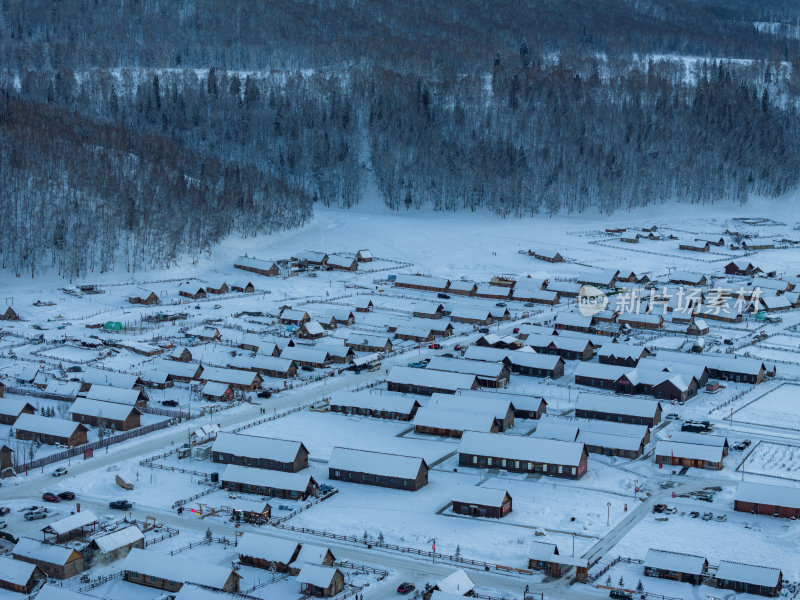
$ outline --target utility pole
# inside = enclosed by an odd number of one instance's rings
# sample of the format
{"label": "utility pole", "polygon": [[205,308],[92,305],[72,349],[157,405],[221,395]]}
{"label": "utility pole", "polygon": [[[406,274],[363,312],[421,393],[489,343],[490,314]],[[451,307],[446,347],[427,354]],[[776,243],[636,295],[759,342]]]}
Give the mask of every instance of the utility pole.
{"label": "utility pole", "polygon": [[436,539],[435,537],[428,540],[427,539],[428,543],[432,543],[432,563],[435,564],[435,559],[436,543]]}
{"label": "utility pole", "polygon": [[610,509],[611,503],[609,502],[607,502],[607,509],[608,513],[607,518],[607,527],[610,526]]}

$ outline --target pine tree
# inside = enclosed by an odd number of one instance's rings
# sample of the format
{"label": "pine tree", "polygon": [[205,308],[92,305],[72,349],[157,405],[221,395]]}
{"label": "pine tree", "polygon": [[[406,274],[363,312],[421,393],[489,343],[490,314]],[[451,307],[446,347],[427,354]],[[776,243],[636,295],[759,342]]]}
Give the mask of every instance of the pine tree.
{"label": "pine tree", "polygon": [[624,585],[624,580],[622,574],[619,579],[618,584],[619,587],[623,587]]}
{"label": "pine tree", "polygon": [[210,528],[210,527],[206,530],[205,534],[205,538],[207,541],[211,541],[213,537],[213,534]]}
{"label": "pine tree", "polygon": [[381,545],[383,545],[385,541],[382,531],[379,531],[379,533],[377,537],[377,543]]}
{"label": "pine tree", "polygon": [[644,586],[642,581],[641,578],[638,582],[636,589],[640,593],[644,591]]}
{"label": "pine tree", "polygon": [[455,551],[454,556],[456,559],[460,559],[461,557],[461,552],[460,545],[457,545],[457,547]]}

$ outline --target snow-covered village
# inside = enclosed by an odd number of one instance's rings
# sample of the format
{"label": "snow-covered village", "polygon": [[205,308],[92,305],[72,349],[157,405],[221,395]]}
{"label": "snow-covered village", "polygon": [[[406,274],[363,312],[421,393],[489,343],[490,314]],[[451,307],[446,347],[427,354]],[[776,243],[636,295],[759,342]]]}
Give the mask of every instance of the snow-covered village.
{"label": "snow-covered village", "polygon": [[800,6],[796,0],[268,0],[5,0],[0,3],[0,600],[743,600],[800,599]]}
{"label": "snow-covered village", "polygon": [[215,256],[135,278],[123,273],[69,285],[57,280],[14,280],[5,289],[0,366],[2,466],[2,587],[41,598],[386,598],[402,592],[427,598],[590,598],[639,596],[657,598],[786,596],[800,580],[796,519],[800,513],[800,361],[800,290],[795,291],[800,260],[796,225],[769,218],[662,218],[551,219],[545,232],[528,222],[487,225],[486,215],[409,217],[365,208],[361,211],[322,210],[311,224],[295,232],[224,245]]}

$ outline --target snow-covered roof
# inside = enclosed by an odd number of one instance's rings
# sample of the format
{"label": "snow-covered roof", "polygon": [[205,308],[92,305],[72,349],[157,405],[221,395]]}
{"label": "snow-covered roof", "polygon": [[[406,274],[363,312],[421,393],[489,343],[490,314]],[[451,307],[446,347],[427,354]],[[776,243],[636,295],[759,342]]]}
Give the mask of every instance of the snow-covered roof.
{"label": "snow-covered roof", "polygon": [[577,402],[576,409],[580,410],[595,411],[600,411],[613,414],[628,415],[650,418],[654,417],[660,405],[659,401],[627,397],[615,395],[608,395],[581,393],[578,398]]}
{"label": "snow-covered roof", "polygon": [[330,401],[330,405],[344,406],[365,409],[400,413],[401,414],[411,414],[413,407],[419,402],[412,396],[371,393],[368,391],[364,390],[356,392],[342,391],[333,394]]}
{"label": "snow-covered roof", "polygon": [[512,299],[523,301],[526,300],[540,300],[550,302],[555,301],[558,296],[558,292],[553,290],[543,290],[532,287],[518,285],[514,289],[512,295]]}
{"label": "snow-covered roof", "polygon": [[800,488],[788,486],[767,484],[758,482],[742,481],[737,487],[735,495],[735,500],[743,502],[785,507],[790,508],[800,508]]}
{"label": "snow-covered roof", "polygon": [[754,359],[740,356],[736,358],[713,354],[695,354],[682,352],[659,350],[658,357],[660,360],[673,362],[677,364],[684,363],[702,364],[711,370],[718,370],[746,374],[757,375],[765,364],[762,360]]}
{"label": "snow-covered roof", "polygon": [[77,396],[81,387],[79,382],[73,381],[62,382],[60,381],[52,381],[47,384],[46,391],[50,394],[55,394],[63,396],[68,396],[73,398]]}
{"label": "snow-covered roof", "polygon": [[546,561],[551,561],[553,558],[557,549],[556,544],[533,540],[529,549],[528,557],[533,560]]}
{"label": "snow-covered roof", "polygon": [[507,400],[511,402],[515,409],[524,410],[537,410],[544,399],[540,397],[522,394],[515,394],[487,389],[485,390],[460,390],[453,396],[456,398],[473,398],[480,402],[490,401],[493,399]]}
{"label": "snow-covered roof", "polygon": [[59,535],[65,534],[80,528],[89,526],[97,522],[97,516],[90,510],[84,510],[50,523],[45,529]]}
{"label": "snow-covered roof", "polygon": [[213,367],[205,367],[201,376],[203,380],[220,382],[224,383],[249,386],[253,384],[258,374],[250,371],[246,371],[238,369],[232,369]]}
{"label": "snow-covered roof", "polygon": [[324,589],[329,587],[338,569],[321,565],[307,564],[301,568],[300,572],[297,576],[297,582],[308,584]]}
{"label": "snow-covered roof", "polygon": [[493,362],[498,362],[508,358],[510,354],[513,350],[502,349],[490,347],[476,346],[469,346],[463,357],[469,360],[475,360]]}
{"label": "snow-covered roof", "polygon": [[199,369],[202,369],[201,365],[196,363],[175,361],[173,360],[161,360],[154,363],[155,368],[163,371],[173,376],[185,378],[190,378],[195,376]]}
{"label": "snow-covered roof", "polygon": [[461,488],[453,494],[453,499],[459,502],[487,506],[501,506],[508,492],[506,490],[498,488],[488,488],[476,486],[470,486]]}
{"label": "snow-covered roof", "polygon": [[508,356],[511,361],[512,365],[519,367],[532,368],[550,370],[554,370],[559,362],[564,360],[560,356],[556,355],[539,354],[532,351],[519,350],[510,352]]}
{"label": "snow-covered roof", "polygon": [[19,586],[26,586],[34,572],[36,565],[28,562],[13,559],[9,557],[3,556],[0,559],[0,582],[5,582]]}
{"label": "snow-covered roof", "polygon": [[418,368],[395,366],[390,372],[386,379],[391,383],[416,385],[430,388],[447,390],[468,389],[472,388],[476,383],[476,376],[472,374],[456,373]]}
{"label": "snow-covered roof", "polygon": [[784,295],[779,296],[773,295],[759,296],[759,299],[767,310],[774,310],[784,308],[791,308],[792,304],[789,298]]}
{"label": "snow-covered roof", "polygon": [[687,431],[675,431],[669,437],[670,441],[684,443],[710,446],[723,447],[727,445],[727,439],[725,436]]}
{"label": "snow-covered roof", "polygon": [[29,559],[57,565],[65,565],[76,551],[70,548],[54,544],[45,543],[37,540],[21,537],[12,550],[12,555],[23,557]]}
{"label": "snow-covered roof", "polygon": [[447,287],[449,283],[448,279],[406,274],[397,274],[395,282],[396,284],[413,285],[439,289],[443,289]]}
{"label": "snow-covered roof", "polygon": [[126,388],[122,388],[98,384],[92,384],[88,391],[81,393],[81,395],[89,399],[128,405],[134,405],[139,400],[140,394],[140,390]]}
{"label": "snow-covered roof", "polygon": [[16,417],[20,415],[23,409],[27,406],[32,406],[27,400],[16,398],[3,398],[0,402],[0,415]]}
{"label": "snow-covered roof", "polygon": [[430,361],[427,368],[431,370],[459,373],[465,373],[487,378],[499,378],[507,368],[502,362],[490,362],[478,360],[461,359],[438,356],[434,356]]}
{"label": "snow-covered roof", "polygon": [[768,567],[724,560],[721,559],[715,576],[716,579],[720,580],[741,582],[753,585],[772,588],[777,586],[781,578],[781,570],[777,568]]}
{"label": "snow-covered roof", "polygon": [[451,280],[449,289],[453,291],[470,292],[477,288],[477,283],[473,281],[461,280]]}
{"label": "snow-covered roof", "polygon": [[201,393],[208,396],[215,397],[220,397],[224,395],[229,390],[229,386],[225,383],[212,381],[208,381],[203,387]]}
{"label": "snow-covered roof", "polygon": [[212,452],[219,452],[232,455],[259,459],[269,459],[280,462],[289,463],[294,461],[302,446],[302,442],[273,438],[225,432],[220,432],[217,437],[212,447]]}
{"label": "snow-covered roof", "polygon": [[205,586],[200,586],[192,583],[188,583],[183,585],[178,593],[174,596],[174,600],[261,600],[254,596],[220,590]]}
{"label": "snow-covered roof", "polygon": [[579,274],[575,279],[580,283],[603,286],[607,286],[611,285],[615,277],[619,274],[619,270],[615,269],[605,269],[605,270],[585,272]]}
{"label": "snow-covered roof", "polygon": [[578,466],[583,455],[584,447],[582,443],[528,437],[513,435],[472,432],[464,432],[459,448],[459,453],[519,460],[525,460],[560,465]]}
{"label": "snow-covered roof", "polygon": [[436,587],[443,592],[465,595],[474,590],[474,583],[463,569],[458,569],[443,579],[436,583]]}
{"label": "snow-covered roof", "polygon": [[303,324],[302,328],[310,335],[322,335],[325,331],[321,324],[315,320],[310,320]]}
{"label": "snow-covered roof", "polygon": [[80,397],[73,402],[70,408],[71,414],[76,414],[123,421],[132,413],[139,412],[134,406]]}
{"label": "snow-covered roof", "polygon": [[77,428],[87,429],[84,425],[75,422],[62,419],[45,417],[40,415],[35,415],[24,413],[15,421],[14,429],[68,438],[74,433]]}
{"label": "snow-covered roof", "polygon": [[334,447],[328,464],[329,468],[355,472],[366,473],[406,479],[416,479],[422,465],[427,466],[423,458],[363,450],[339,447]]}
{"label": "snow-covered roof", "polygon": [[298,549],[299,544],[296,540],[291,540],[248,532],[243,535],[240,539],[236,550],[240,556],[246,556],[266,561],[287,564],[291,563],[295,553]]}
{"label": "snow-covered roof", "polygon": [[450,319],[457,319],[455,318],[474,320],[487,320],[490,315],[491,317],[491,310],[488,308],[461,305],[453,308],[450,314]]}
{"label": "snow-covered roof", "polygon": [[704,275],[705,274],[685,271],[674,271],[669,275],[668,281],[674,283],[688,283],[696,285],[701,284],[703,278],[709,279]]}
{"label": "snow-covered roof", "polygon": [[128,389],[132,389],[135,385],[138,378],[137,376],[124,373],[108,371],[90,368],[84,371],[81,376],[82,381],[86,383],[111,386]]}
{"label": "snow-covered roof", "polygon": [[325,350],[319,350],[309,347],[295,346],[291,347],[287,346],[281,352],[281,358],[318,364],[322,364],[331,359]]}
{"label": "snow-covered roof", "polygon": [[646,349],[644,346],[616,343],[607,343],[600,347],[598,351],[598,356],[603,357],[613,357],[625,359],[631,358],[637,360],[642,356]]}
{"label": "snow-covered roof", "polygon": [[284,472],[255,468],[250,468],[237,465],[227,465],[219,480],[226,482],[235,482],[254,486],[284,490],[305,492],[311,483],[311,475],[303,472],[298,473]]}
{"label": "snow-covered roof", "polygon": [[308,312],[303,310],[289,309],[284,309],[280,314],[280,318],[285,320],[300,321],[304,319],[309,316]]}
{"label": "snow-covered roof", "polygon": [[102,553],[109,553],[121,548],[136,543],[145,537],[137,525],[131,525],[116,531],[94,538],[93,541]]}
{"label": "snow-covered roof", "polygon": [[335,266],[350,268],[355,261],[357,260],[353,257],[347,257],[339,255],[329,255],[327,262],[328,265]]}
{"label": "snow-covered roof", "polygon": [[557,421],[553,419],[540,421],[537,425],[536,429],[533,433],[531,437],[547,439],[569,441],[575,441],[578,434],[579,428],[575,423]]}
{"label": "snow-covered roof", "polygon": [[750,285],[754,288],[758,288],[776,290],[788,290],[792,284],[786,280],[761,277],[754,277]]}
{"label": "snow-covered roof", "polygon": [[490,283],[479,283],[477,290],[477,295],[484,295],[501,296],[505,298],[509,297],[512,290],[508,287],[495,285]]}
{"label": "snow-covered roof", "polygon": [[122,564],[123,570],[151,576],[162,579],[184,583],[193,583],[221,589],[223,588],[233,572],[230,568],[208,563],[200,562],[194,559],[176,557],[148,550],[133,548],[125,558]]}
{"label": "snow-covered roof", "polygon": [[684,443],[674,442],[666,440],[661,440],[656,443],[655,456],[672,456],[680,458],[686,458],[717,463],[723,461],[723,450],[721,447]]}
{"label": "snow-covered roof", "polygon": [[346,339],[346,343],[354,345],[364,345],[383,348],[387,343],[391,343],[389,336],[383,336],[369,335],[361,333],[350,333]]}
{"label": "snow-covered roof", "polygon": [[637,451],[641,448],[642,442],[642,438],[637,438],[596,431],[589,431],[581,430],[576,438],[578,442],[591,446],[631,451]]}
{"label": "snow-covered roof", "polygon": [[426,427],[459,431],[477,431],[490,432],[495,422],[495,416],[485,412],[475,413],[429,406],[420,408],[417,412],[413,422],[415,427]]}
{"label": "snow-covered roof", "polygon": [[585,328],[589,328],[592,323],[592,316],[569,312],[559,312],[556,317],[555,324],[558,325]]}
{"label": "snow-covered roof", "polygon": [[486,395],[480,396],[469,395],[467,396],[439,393],[433,393],[427,407],[440,410],[469,412],[479,414],[488,414],[498,419],[503,420],[514,407],[510,399],[499,396]]}
{"label": "snow-covered roof", "polygon": [[240,355],[232,358],[228,364],[229,367],[234,368],[250,370],[255,370],[274,371],[283,373],[287,372],[293,363],[293,361],[289,359],[268,355],[258,354],[254,356]]}
{"label": "snow-covered roof", "polygon": [[170,375],[168,372],[164,371],[154,368],[142,373],[141,378],[144,382],[155,384],[165,384],[169,379]]}
{"label": "snow-covered roof", "polygon": [[322,563],[330,549],[324,546],[303,543],[300,552],[292,565],[299,566],[308,563],[318,565],[322,564]]}
{"label": "snow-covered roof", "polygon": [[576,368],[574,373],[575,377],[582,377],[615,381],[624,375],[634,372],[637,370],[633,367],[612,365],[606,364],[587,362],[580,362]]}
{"label": "snow-covered roof", "polygon": [[700,575],[704,573],[706,569],[706,559],[702,556],[670,551],[655,549],[649,549],[646,555],[644,563],[644,567],[693,575]]}

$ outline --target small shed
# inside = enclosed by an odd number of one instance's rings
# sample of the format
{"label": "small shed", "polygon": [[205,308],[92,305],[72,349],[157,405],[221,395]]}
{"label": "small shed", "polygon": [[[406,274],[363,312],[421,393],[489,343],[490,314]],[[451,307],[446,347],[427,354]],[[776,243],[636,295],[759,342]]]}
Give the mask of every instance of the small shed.
{"label": "small shed", "polygon": [[512,511],[512,498],[506,490],[496,488],[470,487],[458,491],[453,501],[453,512],[457,514],[479,517],[502,518]]}
{"label": "small shed", "polygon": [[325,598],[334,596],[339,593],[344,589],[344,577],[341,571],[337,568],[318,565],[307,564],[302,567],[296,579],[300,584],[302,593],[312,596]]}

